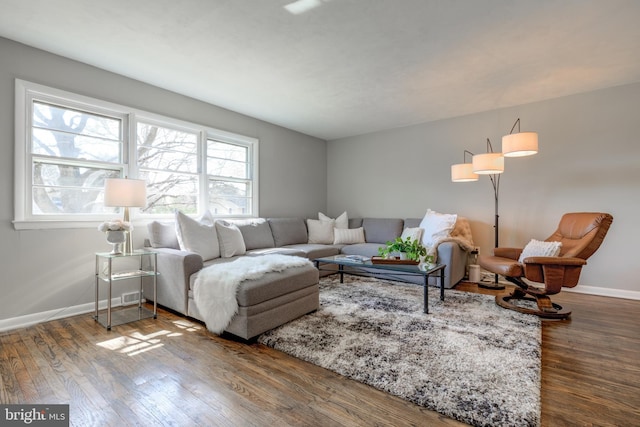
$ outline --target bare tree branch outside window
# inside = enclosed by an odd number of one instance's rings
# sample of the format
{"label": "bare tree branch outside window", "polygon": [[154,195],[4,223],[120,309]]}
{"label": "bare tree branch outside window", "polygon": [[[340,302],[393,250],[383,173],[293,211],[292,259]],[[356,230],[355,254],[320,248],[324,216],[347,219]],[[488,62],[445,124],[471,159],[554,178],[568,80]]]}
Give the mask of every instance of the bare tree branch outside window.
{"label": "bare tree branch outside window", "polygon": [[97,115],[49,104],[34,102],[31,135],[33,161],[32,168],[32,214],[63,214],[96,213],[108,211],[103,205],[101,197],[105,178],[119,176],[118,168],[108,169],[100,167],[99,163],[120,163],[122,147],[122,124],[120,119]]}
{"label": "bare tree branch outside window", "polygon": [[[15,148],[25,161],[19,165],[19,177],[15,187],[21,190],[16,195],[16,223],[55,220],[63,221],[88,220],[118,213],[119,207],[104,207],[104,185],[106,179],[128,176],[145,180],[147,187],[147,205],[133,214],[168,215],[178,210],[191,215],[207,209],[220,216],[250,216],[257,207],[257,139],[152,114],[16,79],[16,87],[23,95],[16,99],[16,118],[22,124]],[[26,106],[30,114],[23,115]]]}

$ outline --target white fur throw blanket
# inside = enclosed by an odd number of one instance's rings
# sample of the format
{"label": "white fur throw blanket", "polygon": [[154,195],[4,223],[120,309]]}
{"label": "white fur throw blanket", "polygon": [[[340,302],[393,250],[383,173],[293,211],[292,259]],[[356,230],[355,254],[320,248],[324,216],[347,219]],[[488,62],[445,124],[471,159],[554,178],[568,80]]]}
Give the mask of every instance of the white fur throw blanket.
{"label": "white fur throw blanket", "polygon": [[259,279],[267,273],[283,271],[292,267],[300,267],[306,265],[314,265],[307,259],[301,257],[277,254],[271,254],[260,256],[243,256],[232,262],[211,265],[199,271],[194,281],[193,291],[194,301],[198,310],[204,319],[207,329],[216,334],[222,333],[237,312],[238,306],[236,295],[238,287],[243,281]]}

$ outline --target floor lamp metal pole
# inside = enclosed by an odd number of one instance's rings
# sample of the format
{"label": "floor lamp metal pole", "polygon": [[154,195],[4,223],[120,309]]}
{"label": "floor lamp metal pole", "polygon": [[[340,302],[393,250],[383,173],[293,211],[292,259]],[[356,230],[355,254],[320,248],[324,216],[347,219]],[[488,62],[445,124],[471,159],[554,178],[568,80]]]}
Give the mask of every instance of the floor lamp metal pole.
{"label": "floor lamp metal pole", "polygon": [[[494,225],[494,246],[496,249],[499,245],[499,194],[500,178],[500,174],[489,175],[494,191],[494,206],[495,210]],[[499,290],[504,289],[504,285],[499,283],[499,278],[498,274],[494,274],[494,282],[490,284],[488,283],[480,283],[479,286],[486,288]]]}

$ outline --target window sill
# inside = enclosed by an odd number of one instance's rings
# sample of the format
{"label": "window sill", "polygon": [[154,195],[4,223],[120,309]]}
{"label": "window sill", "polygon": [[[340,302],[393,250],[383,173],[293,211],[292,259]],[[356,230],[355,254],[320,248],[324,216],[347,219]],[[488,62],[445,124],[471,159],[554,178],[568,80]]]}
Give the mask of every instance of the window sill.
{"label": "window sill", "polygon": [[102,220],[80,221],[56,220],[39,220],[35,221],[25,220],[14,220],[13,225],[16,230],[26,230],[49,229],[73,229],[96,228],[104,221]]}

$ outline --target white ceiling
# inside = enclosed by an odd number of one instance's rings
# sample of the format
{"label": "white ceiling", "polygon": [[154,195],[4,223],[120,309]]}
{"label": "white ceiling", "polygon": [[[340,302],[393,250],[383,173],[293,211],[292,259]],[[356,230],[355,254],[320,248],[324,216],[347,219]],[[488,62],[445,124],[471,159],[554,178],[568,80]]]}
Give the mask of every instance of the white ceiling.
{"label": "white ceiling", "polygon": [[45,50],[327,140],[479,112],[640,81],[640,0],[307,0],[321,5],[296,16],[283,7],[293,0],[0,0],[0,35]]}

